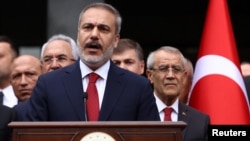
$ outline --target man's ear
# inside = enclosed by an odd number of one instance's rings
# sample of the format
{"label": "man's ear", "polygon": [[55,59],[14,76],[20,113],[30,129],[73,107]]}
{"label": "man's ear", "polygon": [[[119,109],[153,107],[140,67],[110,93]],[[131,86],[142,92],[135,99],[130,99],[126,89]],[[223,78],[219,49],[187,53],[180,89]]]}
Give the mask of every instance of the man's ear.
{"label": "man's ear", "polygon": [[148,69],[146,71],[146,75],[149,80],[150,80],[151,84],[153,84],[152,75],[152,71]]}
{"label": "man's ear", "polygon": [[120,38],[120,34],[118,34],[115,36],[114,47],[115,49],[118,45]]}
{"label": "man's ear", "polygon": [[186,78],[187,80],[188,74],[188,73],[185,69],[183,75],[182,85],[183,83],[184,85]]}
{"label": "man's ear", "polygon": [[142,60],[140,65],[141,69],[141,74],[143,74],[145,70],[145,62],[143,61]]}

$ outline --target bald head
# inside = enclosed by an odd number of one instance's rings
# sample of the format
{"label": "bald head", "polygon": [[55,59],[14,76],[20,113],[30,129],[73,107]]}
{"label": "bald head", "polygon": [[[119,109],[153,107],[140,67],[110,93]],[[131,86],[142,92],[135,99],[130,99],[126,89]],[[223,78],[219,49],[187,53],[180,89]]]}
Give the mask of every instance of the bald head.
{"label": "bald head", "polygon": [[23,101],[29,98],[33,89],[36,84],[37,80],[39,76],[42,72],[42,66],[40,60],[34,56],[30,55],[21,55],[14,60],[11,66],[11,81],[10,79],[11,84],[13,87],[14,92],[19,101]]}

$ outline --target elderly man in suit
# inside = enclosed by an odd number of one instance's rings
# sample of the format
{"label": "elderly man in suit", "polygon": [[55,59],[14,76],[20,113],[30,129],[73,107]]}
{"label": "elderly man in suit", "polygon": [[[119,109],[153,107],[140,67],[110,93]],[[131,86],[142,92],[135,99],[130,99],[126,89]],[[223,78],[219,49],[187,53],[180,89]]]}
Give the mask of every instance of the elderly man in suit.
{"label": "elderly man in suit", "polygon": [[206,141],[208,138],[208,126],[210,122],[210,117],[207,115],[193,108],[188,106],[184,103],[179,100],[179,96],[183,87],[183,81],[187,74],[185,67],[185,59],[182,54],[177,48],[169,46],[164,46],[150,53],[147,59],[147,69],[146,73],[152,84],[154,88],[154,94],[156,98],[156,101],[161,121],[167,121],[165,120],[176,121],[183,121],[187,123],[186,127],[182,133],[183,141]]}

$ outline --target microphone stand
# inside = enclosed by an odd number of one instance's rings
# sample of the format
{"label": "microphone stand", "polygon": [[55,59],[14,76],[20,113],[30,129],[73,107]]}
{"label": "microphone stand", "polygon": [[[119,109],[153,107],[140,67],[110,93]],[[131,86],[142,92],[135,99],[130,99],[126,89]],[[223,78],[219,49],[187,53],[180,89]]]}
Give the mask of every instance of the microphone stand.
{"label": "microphone stand", "polygon": [[85,114],[84,112],[85,116],[85,121],[87,122],[88,121],[87,112],[87,102],[86,104],[88,96],[88,95],[85,91],[83,94],[84,106]]}

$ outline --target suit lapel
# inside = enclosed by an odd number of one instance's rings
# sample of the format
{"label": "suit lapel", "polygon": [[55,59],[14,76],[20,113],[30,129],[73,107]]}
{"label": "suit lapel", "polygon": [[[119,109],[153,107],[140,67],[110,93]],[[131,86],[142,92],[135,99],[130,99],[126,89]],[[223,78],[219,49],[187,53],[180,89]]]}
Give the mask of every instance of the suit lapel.
{"label": "suit lapel", "polygon": [[188,122],[189,118],[188,120],[188,110],[185,104],[179,102],[179,108],[178,121],[183,121]]}
{"label": "suit lapel", "polygon": [[[189,116],[188,110],[188,106],[180,102],[179,103],[179,108],[178,121],[183,121],[187,123],[187,124],[191,122]],[[184,137],[186,134],[187,129],[188,131],[187,127],[183,130],[182,134],[183,136],[184,139],[186,137]]]}
{"label": "suit lapel", "polygon": [[121,70],[121,69],[116,66],[111,62],[110,68],[108,74],[107,82],[104,94],[104,96],[101,108],[99,120],[102,121],[108,120],[108,118],[113,109],[116,105],[119,100],[118,100],[123,90],[124,86],[124,82],[120,79],[124,73]]}
{"label": "suit lapel", "polygon": [[79,61],[76,61],[76,63],[70,67],[69,66],[66,70],[65,68],[65,74],[63,79],[62,80],[64,84],[65,90],[66,88],[66,93],[70,102],[71,102],[73,108],[72,109],[73,111],[74,109],[76,113],[79,118],[79,120],[85,120],[84,115],[84,111],[83,94],[83,90],[81,74],[80,70]]}

